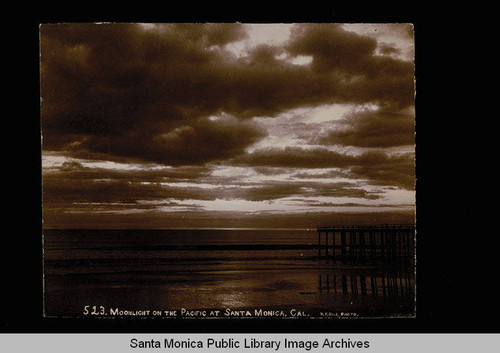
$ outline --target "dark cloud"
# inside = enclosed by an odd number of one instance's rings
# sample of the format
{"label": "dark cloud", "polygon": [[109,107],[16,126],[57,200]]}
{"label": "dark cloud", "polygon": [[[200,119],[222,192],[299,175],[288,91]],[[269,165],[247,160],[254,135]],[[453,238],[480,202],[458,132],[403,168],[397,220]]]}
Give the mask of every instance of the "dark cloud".
{"label": "dark cloud", "polygon": [[299,172],[294,173],[293,176],[294,178],[305,179],[325,179],[344,178],[348,178],[349,176],[348,171],[344,170],[337,169],[333,170],[330,170],[318,173],[312,173],[307,171],[307,169]]}
{"label": "dark cloud", "polygon": [[294,55],[312,56],[312,70],[318,74],[334,76],[342,83],[341,90],[334,93],[346,101],[367,102],[375,102],[382,105],[405,107],[414,103],[414,84],[413,80],[414,74],[413,63],[375,54],[377,43],[375,39],[343,30],[340,25],[330,25],[326,26],[321,24],[300,26],[295,29],[293,39],[286,48]]}
{"label": "dark cloud", "polygon": [[94,153],[107,155],[111,159],[123,156],[137,160],[141,159],[167,165],[199,165],[206,162],[229,158],[243,153],[245,148],[265,136],[265,132],[254,124],[226,118],[213,121],[203,118],[178,127],[168,132],[132,130],[125,136],[89,136],[81,143],[68,149],[73,151],[75,156],[85,157],[85,152],[89,158]]}
{"label": "dark cloud", "polygon": [[50,172],[44,174],[46,178],[56,179],[62,182],[65,180],[100,180],[105,179],[120,180],[124,180],[132,182],[148,182],[152,183],[165,182],[177,182],[194,181],[208,177],[211,172],[211,168],[202,166],[187,166],[165,169],[156,169],[145,166],[133,169],[113,169],[95,166],[91,167],[85,167],[79,162],[74,161],[70,162],[64,162],[60,167],[56,167]]}
{"label": "dark cloud", "polygon": [[364,208],[368,207],[373,208],[373,207],[378,208],[384,207],[397,208],[408,208],[412,209],[413,205],[407,204],[406,205],[400,204],[365,204],[353,202],[347,202],[343,203],[335,202],[321,202],[316,200],[300,199],[295,199],[294,201],[302,203],[305,205],[313,207],[349,207]]}
{"label": "dark cloud", "polygon": [[350,197],[367,199],[371,200],[381,198],[380,194],[377,192],[370,192],[358,187],[354,184],[341,182],[319,183],[289,182],[291,183],[269,183],[260,187],[251,188],[246,190],[243,195],[244,198],[253,201],[261,201],[272,200],[299,195],[305,197]]}
{"label": "dark cloud", "polygon": [[108,202],[131,203],[141,200],[151,201],[156,200],[160,201],[171,198],[179,200],[191,199],[206,200],[212,200],[216,198],[212,195],[203,193],[201,188],[181,188],[164,185],[157,183],[133,182],[125,180],[97,180],[65,179],[62,184],[58,178],[46,177],[43,181],[43,196],[45,205],[55,202],[66,202],[70,203],[79,202],[92,202],[97,203]]}
{"label": "dark cloud", "polygon": [[[209,46],[224,44],[242,37],[244,33],[239,25],[188,25],[160,26],[157,30],[147,31],[136,25],[43,25],[41,34],[42,104],[42,123],[45,149],[63,149],[77,151],[86,150],[93,152],[136,158],[168,164],[199,163],[219,157],[218,152],[237,153],[261,133],[247,125],[229,124],[211,124],[202,118],[218,113],[222,105],[221,98],[226,92],[217,93],[223,78],[218,67],[224,60],[223,56],[205,48]],[[171,133],[180,128],[186,133],[177,135],[181,141],[158,141],[158,135]],[[197,148],[200,141],[208,140],[213,144],[207,153],[207,143]],[[177,150],[166,154],[175,142],[181,143]],[[77,146],[67,144],[81,141]]]}
{"label": "dark cloud", "polygon": [[401,53],[401,50],[391,45],[386,44],[382,44],[381,46],[380,44],[380,50],[381,54],[386,55],[392,55],[396,54],[396,55]]}
{"label": "dark cloud", "polygon": [[94,168],[84,167],[79,162],[65,162],[59,167],[45,172],[42,180],[44,209],[52,209],[60,207],[72,207],[76,204],[93,204],[92,208],[99,208],[107,204],[120,204],[124,207],[138,208],[137,201],[152,201],[163,202],[168,199],[183,200],[187,199],[210,200],[216,198],[212,195],[208,195],[200,192],[201,188],[182,188],[170,186],[180,182],[193,182],[209,175],[209,169],[204,167],[182,167],[165,170],[111,170],[106,168],[92,167]]}
{"label": "dark cloud", "polygon": [[249,154],[241,156],[232,161],[237,165],[243,165],[255,167],[276,167],[299,168],[325,168],[346,167],[354,160],[353,156],[318,148],[314,149],[306,149],[298,147],[287,147],[283,149],[277,148],[271,148],[261,149]]}
{"label": "dark cloud", "polygon": [[395,186],[412,191],[415,187],[415,161],[413,153],[408,153],[392,156],[381,153],[373,152],[369,152],[361,156],[357,164],[350,166],[349,169],[353,177],[357,177],[367,179],[370,184],[384,186]]}
{"label": "dark cloud", "polygon": [[312,65],[313,70],[317,72],[327,72],[336,70],[354,73],[362,72],[368,68],[360,67],[362,63],[369,62],[373,57],[374,52],[377,47],[377,43],[375,39],[358,35],[354,33],[343,30],[340,24],[327,26],[320,24],[313,25],[308,24],[296,27],[293,32],[293,39],[290,43],[287,48],[291,54],[312,56],[313,60]]}
{"label": "dark cloud", "polygon": [[333,145],[335,144],[360,147],[389,147],[409,145],[414,145],[415,141],[414,133],[415,129],[415,124],[413,114],[403,112],[381,111],[364,111],[350,114],[337,123],[342,127],[329,132],[319,137],[315,137],[315,142],[319,144]]}
{"label": "dark cloud", "polygon": [[[300,25],[286,47],[262,45],[250,50],[248,57],[237,58],[224,47],[246,37],[245,26],[238,24],[191,24],[159,25],[149,30],[133,24],[60,24],[41,26],[41,82],[43,144],[44,150],[61,150],[90,157],[108,153],[112,158],[139,159],[170,165],[199,164],[232,157],[241,154],[245,148],[264,136],[263,132],[240,119],[263,115],[272,116],[294,107],[343,102],[351,103],[372,102],[387,106],[406,106],[413,102],[413,71],[411,63],[374,55],[377,43],[373,39],[356,35],[333,25]],[[287,54],[313,56],[312,66],[293,65],[286,60]],[[236,117],[231,123],[211,123],[207,117],[224,113]]]}
{"label": "dark cloud", "polygon": [[293,148],[288,147],[283,149],[275,148],[262,149],[240,157],[232,161],[236,164],[245,165],[255,167],[259,166],[276,167],[301,168],[347,168],[349,177],[356,178],[362,178],[380,185],[396,186],[408,189],[413,189],[414,185],[414,157],[413,153],[406,153],[392,156],[382,152],[371,151],[358,155],[350,155],[332,151],[322,148],[311,149]]}

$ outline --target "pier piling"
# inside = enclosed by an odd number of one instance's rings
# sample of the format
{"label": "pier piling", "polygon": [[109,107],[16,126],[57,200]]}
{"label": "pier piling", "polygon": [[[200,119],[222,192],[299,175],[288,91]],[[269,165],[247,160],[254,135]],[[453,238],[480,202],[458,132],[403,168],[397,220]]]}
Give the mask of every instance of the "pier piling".
{"label": "pier piling", "polygon": [[[399,224],[395,225],[386,225],[326,225],[317,227],[318,237],[318,257],[322,257],[324,252],[325,258],[332,258],[334,261],[338,259],[338,253],[340,253],[340,260],[359,261],[383,259],[394,262],[412,261],[412,257],[414,252],[415,238],[415,226]],[[335,238],[340,235],[340,241],[338,246]],[[332,236],[331,246],[328,240],[330,233]],[[322,235],[325,234],[324,244],[322,244]],[[324,247],[325,251],[321,252]]]}

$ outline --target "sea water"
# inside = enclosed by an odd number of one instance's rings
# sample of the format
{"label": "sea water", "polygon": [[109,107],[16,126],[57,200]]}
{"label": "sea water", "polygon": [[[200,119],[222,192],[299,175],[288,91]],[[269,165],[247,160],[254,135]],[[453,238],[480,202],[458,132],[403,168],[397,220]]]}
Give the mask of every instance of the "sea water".
{"label": "sea water", "polygon": [[47,316],[85,316],[93,312],[97,315],[119,312],[165,312],[175,316],[184,312],[218,312],[217,316],[232,316],[242,312],[252,317],[259,313],[271,313],[275,316],[286,317],[300,313],[304,316],[324,317],[412,315],[414,308],[414,282],[412,268],[407,266],[390,268],[369,262],[360,263],[346,262],[318,256],[316,229],[199,229],[125,230],[51,229],[44,231],[44,308]]}

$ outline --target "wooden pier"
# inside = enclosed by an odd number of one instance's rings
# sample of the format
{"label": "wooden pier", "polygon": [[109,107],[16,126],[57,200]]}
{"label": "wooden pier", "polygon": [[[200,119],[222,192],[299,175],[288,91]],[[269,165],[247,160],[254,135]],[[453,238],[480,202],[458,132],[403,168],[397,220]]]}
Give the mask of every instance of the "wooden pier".
{"label": "wooden pier", "polygon": [[414,257],[415,239],[415,226],[404,224],[382,225],[326,225],[317,227],[318,235],[318,256],[321,257],[353,261],[382,259],[395,260],[407,260],[411,261]]}

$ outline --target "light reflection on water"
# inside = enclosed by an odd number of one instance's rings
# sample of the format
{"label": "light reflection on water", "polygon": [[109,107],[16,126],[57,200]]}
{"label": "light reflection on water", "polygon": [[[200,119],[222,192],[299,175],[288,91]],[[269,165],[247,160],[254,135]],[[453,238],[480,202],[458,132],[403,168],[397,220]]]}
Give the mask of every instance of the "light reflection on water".
{"label": "light reflection on water", "polygon": [[247,307],[248,303],[245,301],[245,297],[244,293],[236,291],[234,291],[230,293],[222,293],[218,295],[215,296],[214,300],[216,303],[220,303],[220,307],[223,308],[230,308]]}

